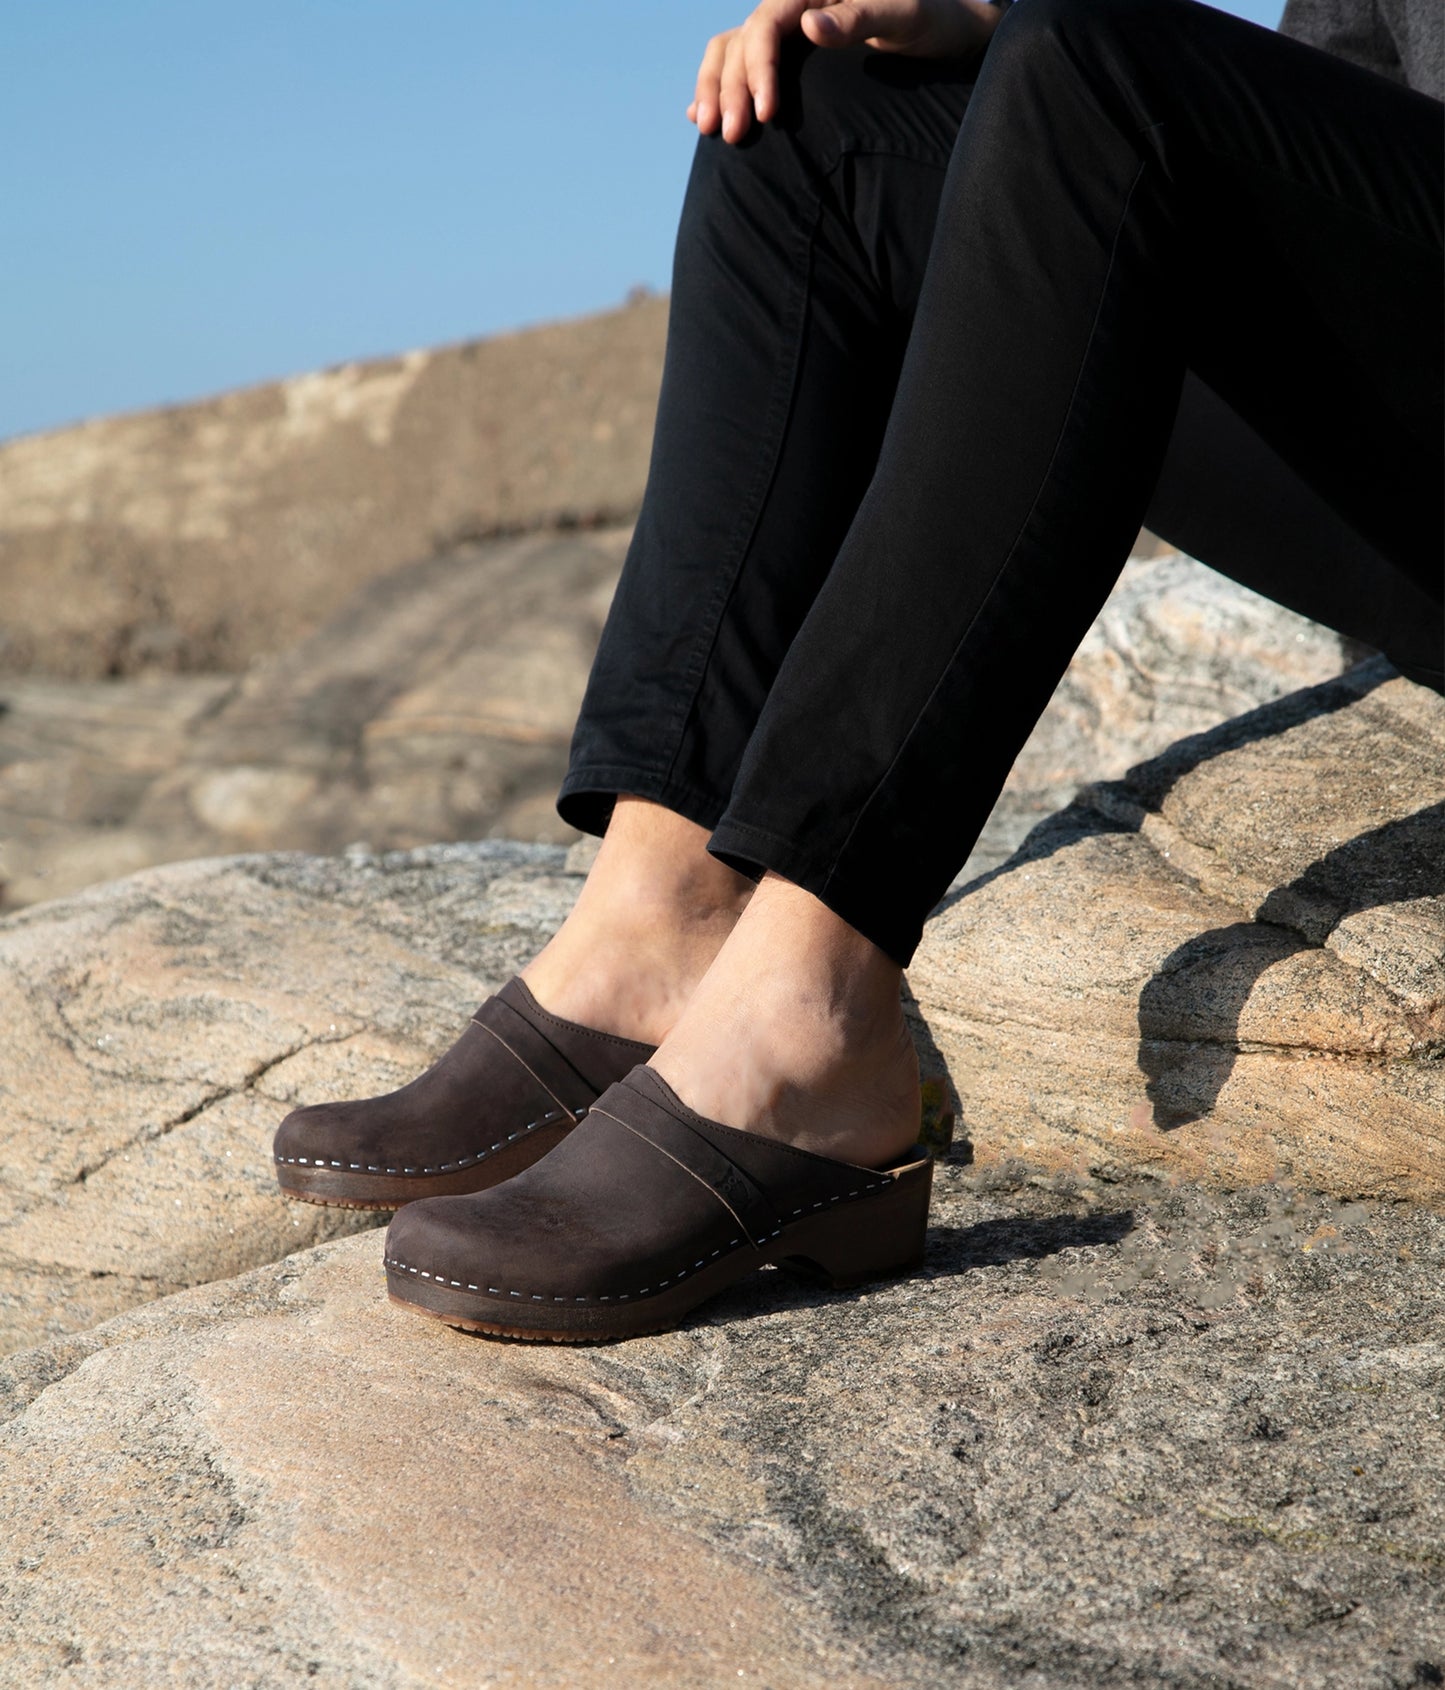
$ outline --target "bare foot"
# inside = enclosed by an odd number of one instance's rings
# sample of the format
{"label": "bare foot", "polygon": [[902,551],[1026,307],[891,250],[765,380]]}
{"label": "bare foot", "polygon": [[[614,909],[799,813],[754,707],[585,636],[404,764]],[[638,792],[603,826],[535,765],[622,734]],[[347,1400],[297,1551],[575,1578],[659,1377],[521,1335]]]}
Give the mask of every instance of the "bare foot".
{"label": "bare foot", "polygon": [[601,1031],[656,1044],[669,1032],[724,943],[753,892],[752,883],[707,854],[707,830],[647,800],[619,797],[608,831],[574,908],[560,930],[521,975],[542,1006],[558,1016]]}
{"label": "bare foot", "polygon": [[899,1000],[901,970],[893,961],[811,895],[771,874],[762,883],[650,1064],[692,1109],[714,1120],[844,1161],[875,1167],[886,1165],[918,1140],[921,1112],[918,1063]]}

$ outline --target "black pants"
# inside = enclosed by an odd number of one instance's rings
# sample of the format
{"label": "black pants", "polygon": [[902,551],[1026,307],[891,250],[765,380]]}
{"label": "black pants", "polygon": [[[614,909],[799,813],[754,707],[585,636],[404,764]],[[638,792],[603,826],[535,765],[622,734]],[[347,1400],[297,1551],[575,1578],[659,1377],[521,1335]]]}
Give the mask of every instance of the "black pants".
{"label": "black pants", "polygon": [[738,148],[701,140],[679,232],[666,362],[652,464],[637,532],[595,663],[558,808],[578,828],[602,831],[617,793],[647,796],[712,830],[711,850],[749,873],[771,868],[809,891],[901,962],[983,825],[1014,759],[1124,563],[1141,523],[1245,584],[1382,649],[1417,679],[1441,685],[1441,105],[1423,95],[1190,0],[1021,0],[1001,23],[980,69],[859,52],[796,51],[784,116]]}

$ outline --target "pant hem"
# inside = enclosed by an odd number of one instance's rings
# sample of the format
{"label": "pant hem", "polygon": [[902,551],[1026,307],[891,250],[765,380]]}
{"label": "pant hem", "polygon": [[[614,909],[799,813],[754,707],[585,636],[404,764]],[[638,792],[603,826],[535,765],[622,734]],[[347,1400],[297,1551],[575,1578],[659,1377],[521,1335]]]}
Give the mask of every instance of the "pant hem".
{"label": "pant hem", "polygon": [[888,889],[888,877],[880,873],[866,892],[838,879],[834,858],[824,860],[780,836],[741,822],[725,819],[715,827],[707,849],[735,870],[756,880],[769,870],[811,894],[901,966],[907,967],[922,936],[922,919],[913,909],[897,909],[890,898],[878,894]]}
{"label": "pant hem", "polygon": [[568,769],[555,804],[561,820],[582,832],[600,837],[604,835],[618,796],[639,797],[655,803],[710,831],[715,827],[726,806],[726,797],[703,792],[656,771],[621,765],[586,765]]}

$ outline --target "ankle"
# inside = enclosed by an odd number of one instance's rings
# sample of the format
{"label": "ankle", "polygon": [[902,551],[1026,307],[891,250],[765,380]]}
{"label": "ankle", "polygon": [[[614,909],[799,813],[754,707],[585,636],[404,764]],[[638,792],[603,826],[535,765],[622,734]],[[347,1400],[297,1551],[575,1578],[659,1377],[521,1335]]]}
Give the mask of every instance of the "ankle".
{"label": "ankle", "polygon": [[746,906],[753,888],[747,881],[738,886],[719,882],[705,873],[690,873],[670,864],[666,872],[656,872],[650,865],[627,861],[608,866],[608,872],[591,876],[580,894],[575,912],[580,922],[621,933],[634,932],[661,938],[730,933]]}
{"label": "ankle", "polygon": [[916,1141],[920,1119],[919,1066],[900,1003],[901,968],[807,893],[768,876],[653,1065],[684,1099],[706,1117],[840,1159],[880,1167]]}
{"label": "ankle", "polygon": [[729,951],[761,985],[822,1026],[832,1026],[845,1047],[867,1046],[902,1025],[900,999],[902,967],[813,896],[770,873],[760,885]]}
{"label": "ankle", "polygon": [[661,924],[666,927],[707,927],[734,922],[754,891],[751,882],[708,853],[709,830],[652,802],[623,795],[619,799],[576,906],[576,916],[625,925]]}
{"label": "ankle", "polygon": [[641,800],[622,800],[575,906],[560,930],[522,975],[545,1008],[591,1028],[656,1044],[667,1034],[730,934],[753,891],[751,883],[707,854],[705,829]]}

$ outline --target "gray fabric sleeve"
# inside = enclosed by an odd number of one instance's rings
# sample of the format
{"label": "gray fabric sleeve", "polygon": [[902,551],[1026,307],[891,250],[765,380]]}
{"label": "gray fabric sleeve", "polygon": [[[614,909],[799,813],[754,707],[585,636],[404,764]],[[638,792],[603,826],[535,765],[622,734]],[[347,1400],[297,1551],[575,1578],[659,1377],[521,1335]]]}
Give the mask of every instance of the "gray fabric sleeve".
{"label": "gray fabric sleeve", "polygon": [[1279,28],[1280,32],[1402,84],[1408,82],[1396,38],[1378,0],[1287,0]]}

